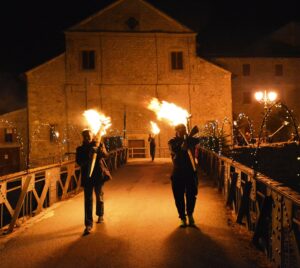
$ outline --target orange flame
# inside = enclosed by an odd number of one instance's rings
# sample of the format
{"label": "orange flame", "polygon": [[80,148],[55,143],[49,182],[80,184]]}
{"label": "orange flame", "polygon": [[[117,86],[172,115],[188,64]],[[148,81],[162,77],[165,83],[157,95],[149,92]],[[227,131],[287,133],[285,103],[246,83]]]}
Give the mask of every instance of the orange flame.
{"label": "orange flame", "polygon": [[86,119],[89,126],[93,134],[96,135],[98,134],[101,135],[101,136],[106,134],[106,130],[111,126],[111,121],[110,117],[107,117],[103,114],[97,112],[96,110],[90,109],[91,110],[86,110],[83,114]]}
{"label": "orange flame", "polygon": [[160,130],[158,126],[155,122],[151,121],[150,120],[151,128],[151,132],[155,135],[159,134],[160,132]]}
{"label": "orange flame", "polygon": [[175,126],[179,124],[182,124],[187,125],[187,121],[190,116],[190,115],[187,111],[173,103],[171,103],[164,101],[160,102],[157,98],[153,98],[148,106],[148,108],[156,113],[158,120],[164,120],[168,122],[171,126]]}

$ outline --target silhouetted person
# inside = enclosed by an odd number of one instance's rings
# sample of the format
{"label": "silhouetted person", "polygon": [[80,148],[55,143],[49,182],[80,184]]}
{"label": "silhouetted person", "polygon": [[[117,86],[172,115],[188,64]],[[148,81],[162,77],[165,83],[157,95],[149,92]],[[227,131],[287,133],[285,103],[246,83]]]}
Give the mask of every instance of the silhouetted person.
{"label": "silhouetted person", "polygon": [[181,221],[180,226],[184,228],[187,224],[186,215],[188,215],[189,225],[194,227],[195,223],[193,216],[194,209],[196,201],[196,197],[198,192],[198,181],[197,172],[193,166],[194,158],[195,146],[199,143],[199,139],[188,136],[185,125],[181,124],[175,127],[176,136],[168,142],[171,155],[173,163],[173,170],[171,178],[172,182],[172,188],[179,217]]}
{"label": "silhouetted person", "polygon": [[[93,189],[96,196],[96,214],[98,217],[98,223],[103,222],[104,208],[103,193],[102,189],[104,182],[100,162],[101,158],[107,157],[107,152],[104,145],[102,143],[96,148],[96,142],[92,141],[91,134],[90,130],[83,130],[82,132],[83,142],[81,146],[77,147],[76,152],[76,160],[77,164],[81,167],[81,186],[84,187],[84,214],[85,216],[84,221],[85,227],[84,234],[89,234],[93,226]],[[97,156],[93,172],[90,178],[89,174],[92,160],[93,153],[97,153]]]}
{"label": "silhouetted person", "polygon": [[152,161],[154,161],[155,155],[155,151],[156,145],[154,135],[153,137],[150,133],[148,139],[148,140],[150,147],[150,156],[151,154]]}

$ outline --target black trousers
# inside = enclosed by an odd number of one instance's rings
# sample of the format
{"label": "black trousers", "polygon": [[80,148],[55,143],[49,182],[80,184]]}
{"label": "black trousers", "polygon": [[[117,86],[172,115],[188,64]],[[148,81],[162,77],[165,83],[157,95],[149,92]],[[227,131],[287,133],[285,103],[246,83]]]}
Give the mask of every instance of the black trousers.
{"label": "black trousers", "polygon": [[93,180],[88,183],[84,186],[84,210],[85,216],[84,220],[85,226],[93,226],[93,190],[94,190],[96,198],[96,215],[99,216],[103,216],[104,214],[104,201],[103,196],[104,194],[102,190],[103,183],[97,181],[97,182]]}
{"label": "black trousers", "polygon": [[192,174],[194,175],[182,176],[172,176],[172,188],[176,206],[179,216],[179,218],[184,219],[187,215],[191,215],[193,214],[196,202],[196,198],[198,193],[198,179],[196,174]]}
{"label": "black trousers", "polygon": [[155,146],[150,146],[150,153],[152,160],[153,161],[155,157]]}

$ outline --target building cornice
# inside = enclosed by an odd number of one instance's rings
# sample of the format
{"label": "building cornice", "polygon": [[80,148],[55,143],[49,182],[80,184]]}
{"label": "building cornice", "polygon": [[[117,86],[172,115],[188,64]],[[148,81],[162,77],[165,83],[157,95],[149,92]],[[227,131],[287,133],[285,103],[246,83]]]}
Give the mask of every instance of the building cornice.
{"label": "building cornice", "polygon": [[179,37],[184,37],[189,36],[194,37],[198,34],[195,32],[181,32],[183,33],[175,32],[135,32],[129,31],[131,32],[117,31],[67,31],[65,32],[66,36],[116,36],[135,36],[133,37],[142,36],[146,36],[144,37],[152,36],[150,37],[157,36],[165,36],[172,37],[170,36]]}

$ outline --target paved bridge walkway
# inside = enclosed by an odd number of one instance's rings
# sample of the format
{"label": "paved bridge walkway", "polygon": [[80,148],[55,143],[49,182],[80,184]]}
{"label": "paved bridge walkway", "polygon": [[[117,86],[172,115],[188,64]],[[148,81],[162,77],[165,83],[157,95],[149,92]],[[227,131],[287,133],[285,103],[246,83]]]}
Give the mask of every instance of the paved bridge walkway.
{"label": "paved bridge walkway", "polygon": [[110,267],[171,267],[267,267],[268,263],[261,252],[257,252],[250,244],[249,240],[250,236],[244,231],[231,223],[231,217],[225,209],[223,198],[212,185],[211,181],[203,175],[200,176],[199,194],[196,206],[195,217],[198,228],[179,228],[177,214],[173,199],[169,177],[171,169],[171,161],[159,159],[154,162],[147,160],[133,161],[115,172],[113,181],[106,184],[104,188],[105,198],[105,222],[101,224],[95,224],[92,233],[83,237],[83,194],[81,193],[74,197],[56,204],[30,220],[8,236],[0,239],[0,258],[1,268],[12,267],[99,267],[103,268]]}

